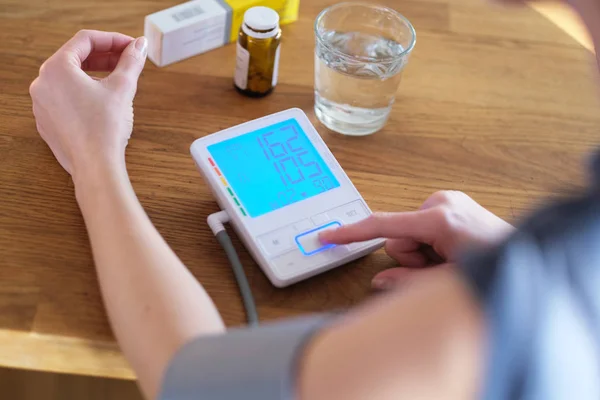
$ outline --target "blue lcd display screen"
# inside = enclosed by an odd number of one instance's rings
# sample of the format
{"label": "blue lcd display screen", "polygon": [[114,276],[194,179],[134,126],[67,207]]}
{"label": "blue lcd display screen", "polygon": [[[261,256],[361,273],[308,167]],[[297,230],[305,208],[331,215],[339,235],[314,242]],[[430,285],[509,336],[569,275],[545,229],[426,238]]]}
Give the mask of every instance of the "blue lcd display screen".
{"label": "blue lcd display screen", "polygon": [[208,146],[208,150],[223,175],[251,217],[256,217],[317,195],[340,186],[337,180],[296,120],[291,119]]}

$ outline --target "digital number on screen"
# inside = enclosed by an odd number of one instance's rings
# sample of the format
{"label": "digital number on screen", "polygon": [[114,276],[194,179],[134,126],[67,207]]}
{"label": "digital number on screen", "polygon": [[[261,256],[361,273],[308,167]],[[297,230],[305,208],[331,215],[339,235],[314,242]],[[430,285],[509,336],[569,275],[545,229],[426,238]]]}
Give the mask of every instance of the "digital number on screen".
{"label": "digital number on screen", "polygon": [[296,120],[291,119],[209,146],[208,150],[224,176],[252,217],[256,217],[341,186]]}

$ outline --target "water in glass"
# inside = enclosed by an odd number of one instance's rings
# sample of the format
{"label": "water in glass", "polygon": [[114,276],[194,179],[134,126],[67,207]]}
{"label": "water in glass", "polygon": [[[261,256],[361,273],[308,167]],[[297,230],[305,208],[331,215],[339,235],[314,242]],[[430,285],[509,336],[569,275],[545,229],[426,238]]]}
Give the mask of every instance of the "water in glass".
{"label": "water in glass", "polygon": [[395,41],[381,36],[358,32],[327,31],[322,33],[322,43],[317,43],[315,64],[316,68],[315,97],[316,105],[315,110],[320,120],[336,131],[350,135],[363,135],[372,133],[383,127],[390,113],[401,78],[405,60],[399,57],[404,51],[403,45]]}

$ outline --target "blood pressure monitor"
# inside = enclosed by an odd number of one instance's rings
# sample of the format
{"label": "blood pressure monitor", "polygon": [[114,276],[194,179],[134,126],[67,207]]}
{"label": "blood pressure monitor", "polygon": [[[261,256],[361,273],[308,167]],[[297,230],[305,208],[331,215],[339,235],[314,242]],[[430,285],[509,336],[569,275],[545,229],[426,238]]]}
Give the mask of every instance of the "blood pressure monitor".
{"label": "blood pressure monitor", "polygon": [[302,110],[291,109],[233,127],[196,140],[191,147],[191,152],[197,166],[221,208],[229,214],[232,225],[249,251],[273,284],[278,287],[286,286],[344,264],[374,251],[383,245],[383,239],[345,245],[323,245],[317,238],[321,231],[360,221],[371,214],[370,209]]}

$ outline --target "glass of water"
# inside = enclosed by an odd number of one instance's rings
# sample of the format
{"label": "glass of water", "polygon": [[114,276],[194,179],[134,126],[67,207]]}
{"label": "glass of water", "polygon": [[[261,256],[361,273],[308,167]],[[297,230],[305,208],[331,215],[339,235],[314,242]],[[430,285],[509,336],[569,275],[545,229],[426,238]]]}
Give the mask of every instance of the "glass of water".
{"label": "glass of water", "polygon": [[315,21],[316,44],[315,59],[315,111],[319,120],[331,130],[348,135],[360,136],[371,134],[383,128],[390,114],[402,76],[402,72],[416,43],[416,33],[410,22],[399,13],[389,8],[365,3],[341,3],[323,10]]}

